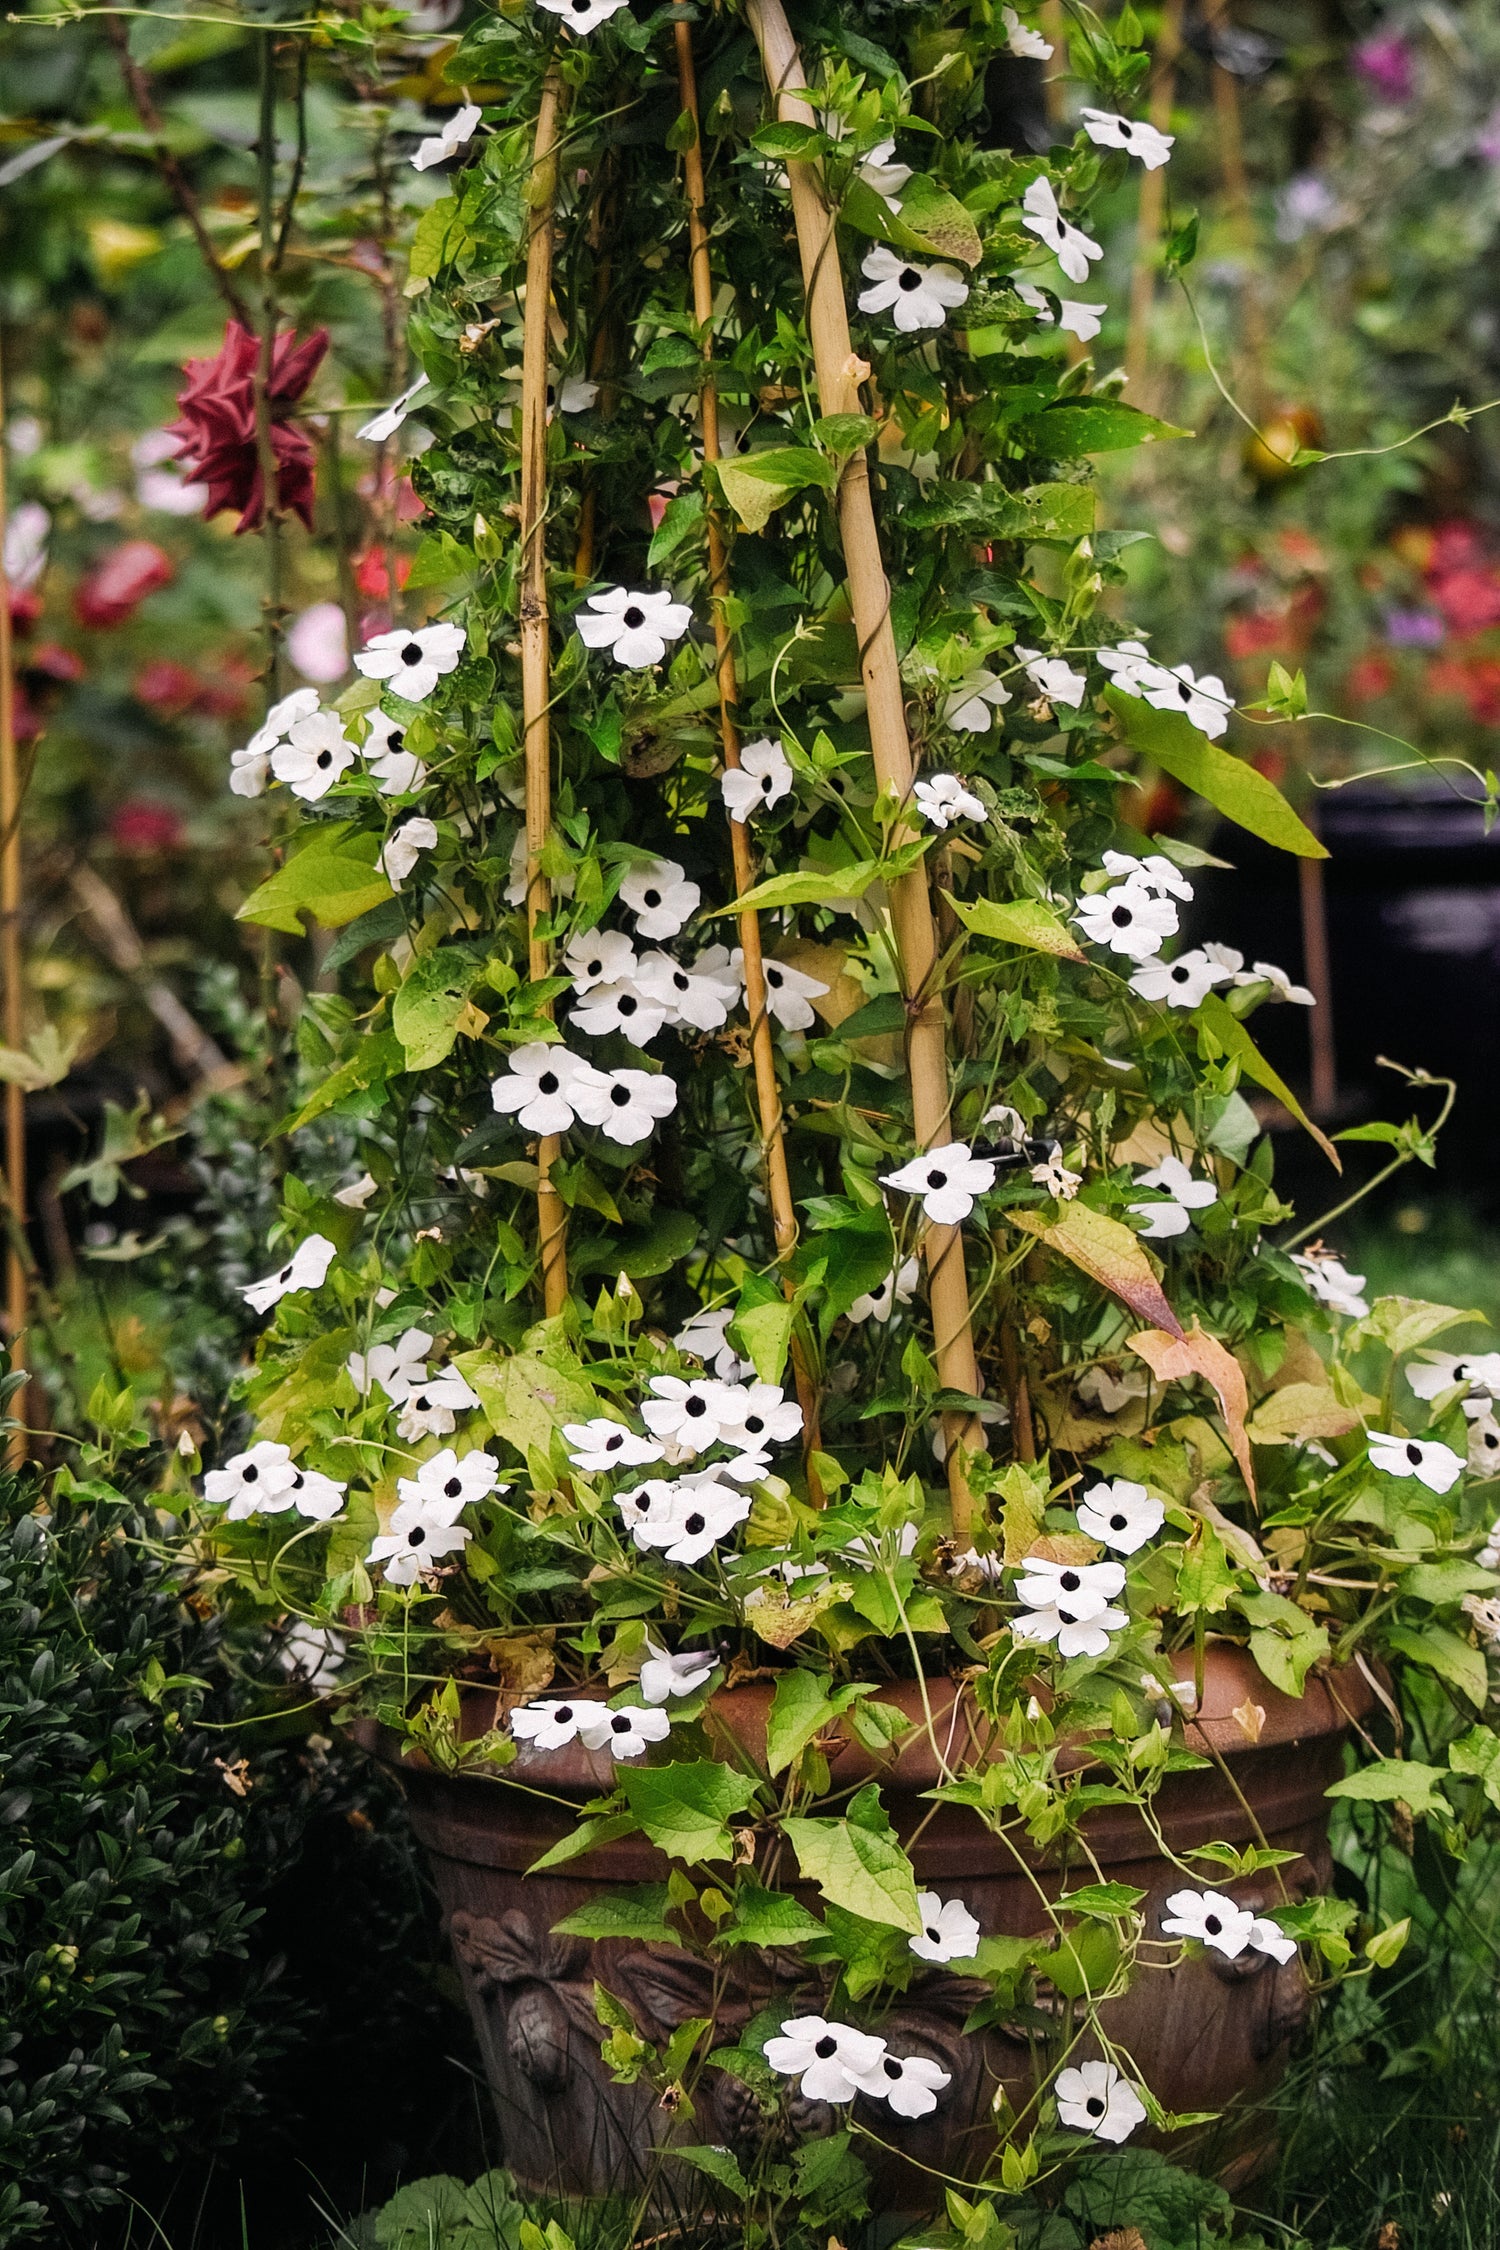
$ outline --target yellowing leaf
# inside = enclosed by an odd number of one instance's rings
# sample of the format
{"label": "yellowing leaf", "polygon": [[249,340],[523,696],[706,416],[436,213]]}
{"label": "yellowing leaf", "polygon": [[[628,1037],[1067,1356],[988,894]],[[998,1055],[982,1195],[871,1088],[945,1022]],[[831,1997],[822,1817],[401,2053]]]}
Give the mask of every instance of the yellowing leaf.
{"label": "yellowing leaf", "polygon": [[468,992],[478,973],[478,966],[466,955],[452,947],[440,948],[416,961],[395,996],[392,1007],[392,1026],[405,1051],[407,1069],[427,1070],[446,1058],[455,1043],[461,1021],[469,1007]]}
{"label": "yellowing leaf", "polygon": [[1247,1424],[1247,1433],[1255,1444],[1283,1444],[1346,1435],[1360,1426],[1360,1417],[1348,1406],[1341,1403],[1327,1383],[1299,1382],[1286,1385],[1262,1401]]}
{"label": "yellowing leaf", "polygon": [[945,893],[956,915],[972,932],[1059,957],[1082,961],[1085,957],[1074,935],[1051,909],[1033,900],[998,902],[981,899],[967,902]]}
{"label": "yellowing leaf", "polygon": [[1006,1214],[1011,1224],[1037,1237],[1123,1301],[1137,1316],[1152,1319],[1172,1337],[1181,1337],[1182,1330],[1140,1239],[1126,1226],[1085,1204],[1076,1201],[1065,1206],[1057,1219],[1049,1222],[1033,1211],[1014,1210]]}
{"label": "yellowing leaf", "polygon": [[1158,1380],[1164,1384],[1198,1375],[1207,1380],[1216,1391],[1234,1457],[1252,1497],[1257,1493],[1246,1427],[1248,1396],[1244,1374],[1237,1361],[1218,1340],[1204,1333],[1196,1322],[1189,1333],[1173,1335],[1157,1330],[1142,1331],[1129,1339],[1129,1348],[1150,1365]]}

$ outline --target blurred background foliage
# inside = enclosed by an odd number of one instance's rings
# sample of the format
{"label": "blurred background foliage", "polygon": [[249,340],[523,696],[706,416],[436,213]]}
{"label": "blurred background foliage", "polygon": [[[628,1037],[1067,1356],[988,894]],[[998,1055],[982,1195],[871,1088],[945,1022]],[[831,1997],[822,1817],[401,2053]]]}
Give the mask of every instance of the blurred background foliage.
{"label": "blurred background foliage", "polygon": [[[343,680],[351,641],[424,612],[439,573],[401,464],[421,436],[419,408],[397,446],[355,434],[408,383],[406,253],[445,176],[409,159],[470,94],[444,72],[482,0],[429,0],[419,9],[60,11],[34,0],[0,30],[0,350],[6,387],[7,548],[23,758],[27,1044],[30,1247],[37,1266],[32,1419],[91,1440],[145,1502],[174,1454],[223,1449],[251,1323],[236,1285],[261,1268],[276,1197],[264,1149],[290,1044],[314,1036],[324,963],[311,944],[250,932],[233,917],[273,844],[267,803],[229,793],[229,762],[276,693]],[[1297,727],[1239,715],[1229,736],[1318,818],[1333,855],[1319,887],[1207,829],[1165,780],[1123,794],[1128,817],[1234,860],[1199,887],[1200,930],[1309,975],[1307,939],[1326,932],[1332,990],[1319,1077],[1302,1010],[1280,1010],[1277,1067],[1339,1125],[1391,1110],[1379,1054],[1460,1078],[1460,1101],[1438,1168],[1334,1228],[1332,1240],[1369,1282],[1500,1316],[1500,1199],[1491,1152],[1500,1076],[1500,882],[1474,779],[1444,757],[1489,770],[1500,725],[1500,413],[1442,420],[1500,397],[1500,19],[1482,1],[1168,0],[1138,11],[1155,51],[1144,103],[1178,138],[1172,166],[1120,188],[1092,293],[1109,304],[1092,356],[1129,374],[1126,395],[1199,435],[1105,466],[1108,521],[1154,527],[1124,552],[1119,617],[1254,702],[1272,661],[1306,671],[1315,718]],[[152,1623],[105,1698],[179,1840],[194,1910],[246,1933],[194,2020],[233,2019],[208,2068],[143,2019],[139,2046],[167,2092],[142,2111],[163,2121],[97,2158],[98,2207],[47,2182],[42,2220],[0,2219],[0,2240],[318,2244],[421,2170],[473,2177],[491,2161],[467,2023],[446,1996],[440,1943],[395,1801],[319,1732],[315,1688],[287,1673],[283,1720],[243,1730],[243,1695],[279,1652],[206,1645],[200,1622],[138,1576],[118,1591]],[[1493,1869],[1425,1869],[1349,1819],[1340,1880],[1387,1915],[1415,1912],[1423,1941],[1382,1984],[1339,2003],[1286,2095],[1277,2164],[1247,2195],[1268,2238],[1290,2229],[1326,2250],[1470,2250],[1496,2241],[1500,2084]],[[268,290],[280,327],[330,340],[299,414],[317,469],[312,527],[282,527],[279,601],[268,618],[267,542],[203,511],[164,439],[189,360],[217,353],[231,309],[261,322]],[[1055,61],[998,63],[987,89],[995,145],[1041,146],[1072,131]],[[34,1587],[0,1594],[1,1672],[30,1678],[47,1609]],[[1340,1196],[1300,1137],[1283,1135],[1277,1162],[1307,1221]],[[267,54],[274,66],[276,263],[260,256],[261,110]],[[170,1742],[150,1665],[202,1677]],[[37,1573],[12,1493],[0,1578]],[[920,0],[883,0],[883,37],[922,29]],[[326,1139],[296,1153],[302,1177],[333,1177],[339,1151]],[[152,1510],[130,1533],[170,1557],[173,1520]],[[338,2238],[407,2241],[406,2219]]]}

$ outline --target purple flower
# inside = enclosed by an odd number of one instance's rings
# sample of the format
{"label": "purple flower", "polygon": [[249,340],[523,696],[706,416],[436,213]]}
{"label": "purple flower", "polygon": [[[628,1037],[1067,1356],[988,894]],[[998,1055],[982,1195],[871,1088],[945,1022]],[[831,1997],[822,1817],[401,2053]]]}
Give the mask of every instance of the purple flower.
{"label": "purple flower", "polygon": [[1403,36],[1396,32],[1375,34],[1354,47],[1352,58],[1355,70],[1371,94],[1384,101],[1400,105],[1410,100],[1414,89],[1414,57]]}
{"label": "purple flower", "polygon": [[1500,167],[1500,105],[1491,112],[1476,136],[1473,145],[1475,152],[1492,165]]}
{"label": "purple flower", "polygon": [[1385,615],[1385,637],[1390,646],[1404,648],[1435,648],[1442,643],[1444,632],[1442,620],[1434,613],[1420,609],[1391,609]]}

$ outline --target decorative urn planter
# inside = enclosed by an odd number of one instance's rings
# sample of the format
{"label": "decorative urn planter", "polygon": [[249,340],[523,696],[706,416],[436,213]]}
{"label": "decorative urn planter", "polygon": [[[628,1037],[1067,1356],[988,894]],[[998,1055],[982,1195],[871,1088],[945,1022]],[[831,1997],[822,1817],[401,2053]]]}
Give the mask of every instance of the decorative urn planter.
{"label": "decorative urn planter", "polygon": [[[595,1981],[626,2004],[643,2036],[661,2044],[687,2019],[712,2014],[719,2045],[774,2003],[791,2016],[818,2008],[819,1980],[794,1949],[741,1948],[716,2001],[712,1966],[676,1946],[553,1935],[555,1925],[615,1887],[665,1880],[670,1862],[640,1835],[602,1846],[577,1863],[532,1877],[525,1870],[574,1826],[574,1807],[612,1787],[610,1759],[574,1743],[554,1753],[525,1750],[501,1776],[446,1775],[367,1724],[364,1741],[400,1773],[417,1836],[427,1852],[482,2053],[510,2169],[530,2189],[597,2195],[641,2185],[658,2148],[675,2140],[752,2149],[763,2131],[753,2098],[735,2077],[707,2068],[687,2129],[661,2108],[651,2087],[614,2084],[601,2057]],[[1300,1702],[1274,1690],[1239,1646],[1218,1642],[1207,1648],[1201,1718],[1186,1727],[1186,1745],[1214,1763],[1167,1776],[1154,1805],[1168,1848],[1180,1856],[1211,1841],[1266,1845],[1298,1855],[1282,1869],[1227,1888],[1257,1912],[1326,1888],[1331,1874],[1325,1789],[1341,1773],[1344,1736],[1372,1699],[1361,1675],[1311,1676]],[[1274,2086],[1311,2008],[1303,1966],[1251,1951],[1230,1962],[1210,1953],[1139,1981],[1100,2018],[1169,2111],[1243,2111]],[[993,2105],[1000,2088],[1024,2105],[1033,2079],[1027,2037],[1021,2027],[964,2028],[987,1986],[948,1967],[921,1976],[881,2024],[895,2048],[935,2058],[953,2079],[936,2114],[913,2123],[855,2105],[891,2154],[863,2148],[886,2208],[930,2209],[937,2192],[928,2172],[975,2177],[994,2143]],[[1039,1900],[1095,1876],[1028,1853],[1025,1865],[964,1808],[925,1802],[941,1771],[925,1726],[883,1768],[850,1736],[829,1754],[835,1788],[876,1778],[922,1884],[961,1891],[986,1935],[1031,1936],[1046,1927]],[[1192,1879],[1162,1856],[1134,1807],[1093,1812],[1084,1827],[1099,1879],[1140,1888],[1147,1931],[1158,1930],[1165,1897]],[[752,1683],[714,1697],[704,1722],[729,1756],[763,1760],[770,1687]],[[930,1683],[935,1738],[944,1756],[982,1757],[982,1723],[967,1697],[948,1680]],[[474,1740],[504,1715],[502,1698],[469,1690],[460,1734]],[[836,2113],[795,2096],[793,2122],[801,2134],[833,2129]],[[1218,2155],[1242,2168],[1257,2136],[1231,2120]],[[880,1691],[921,1722],[918,1688],[906,1681]],[[817,1894],[776,1867],[765,1872],[811,1904]]]}

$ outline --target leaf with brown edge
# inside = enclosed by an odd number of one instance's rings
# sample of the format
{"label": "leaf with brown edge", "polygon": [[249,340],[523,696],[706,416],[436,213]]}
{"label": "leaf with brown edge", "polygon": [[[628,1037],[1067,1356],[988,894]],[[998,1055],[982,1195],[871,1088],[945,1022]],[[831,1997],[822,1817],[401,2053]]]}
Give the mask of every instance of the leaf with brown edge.
{"label": "leaf with brown edge", "polygon": [[1198,1375],[1209,1382],[1218,1397],[1232,1453],[1253,1499],[1257,1493],[1246,1423],[1249,1402],[1245,1376],[1237,1361],[1218,1340],[1205,1334],[1195,1321],[1192,1331],[1174,1336],[1157,1329],[1142,1331],[1129,1339],[1129,1348],[1145,1360],[1163,1385]]}
{"label": "leaf with brown edge", "polygon": [[1070,1261],[1118,1298],[1140,1317],[1155,1321],[1168,1340],[1182,1338],[1182,1329],[1141,1242],[1128,1227],[1081,1202],[1067,1204],[1056,1221],[1043,1220],[1036,1212],[1016,1210],[1006,1214],[1011,1224],[1030,1233]]}

